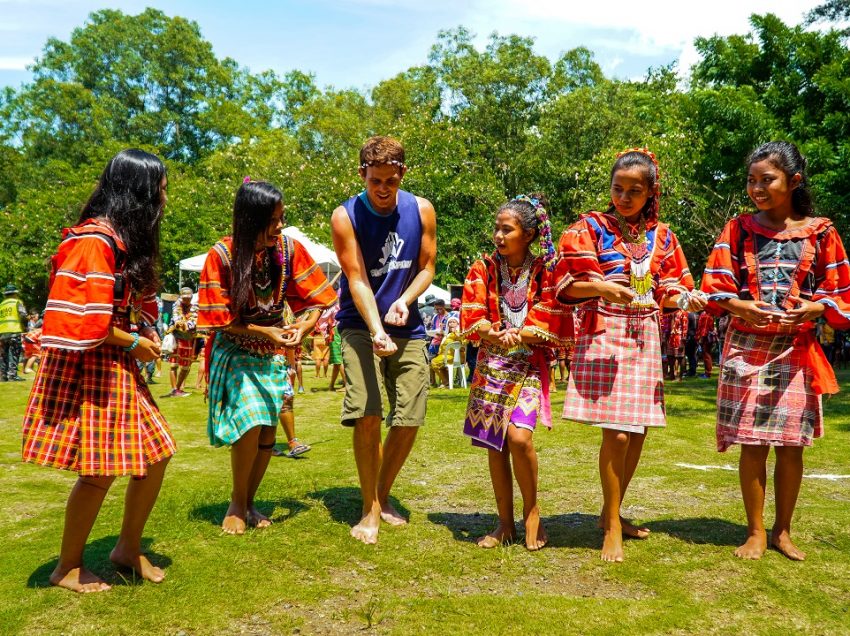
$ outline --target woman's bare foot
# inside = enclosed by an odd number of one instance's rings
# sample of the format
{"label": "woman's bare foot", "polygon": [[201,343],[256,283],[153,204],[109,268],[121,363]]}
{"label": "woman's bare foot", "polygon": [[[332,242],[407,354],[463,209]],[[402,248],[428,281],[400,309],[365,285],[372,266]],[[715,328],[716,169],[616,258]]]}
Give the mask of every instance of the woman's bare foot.
{"label": "woman's bare foot", "polygon": [[117,547],[110,554],[110,559],[117,568],[126,568],[132,570],[142,579],[156,583],[161,583],[167,574],[161,569],[151,564],[147,557],[141,554],[128,555]]}
{"label": "woman's bare foot", "polygon": [[49,580],[52,585],[64,588],[79,593],[89,593],[106,591],[112,588],[102,579],[87,569],[82,567],[73,568],[65,572],[61,572],[58,568],[50,575]]}
{"label": "woman's bare foot", "polygon": [[766,551],[767,545],[766,533],[762,530],[750,534],[745,543],[737,548],[734,553],[735,556],[742,559],[755,560],[760,559]]}
{"label": "woman's bare foot", "polygon": [[601,560],[608,562],[623,562],[624,558],[622,530],[618,523],[617,526],[604,530],[603,546],[601,552]]}
{"label": "woman's bare foot", "polygon": [[246,519],[248,526],[260,529],[266,528],[272,525],[270,518],[262,513],[253,506],[251,506],[248,511]]}
{"label": "woman's bare foot", "polygon": [[377,540],[381,517],[381,509],[377,505],[368,513],[364,514],[359,523],[352,527],[350,532],[351,536],[367,545],[376,544]]}
{"label": "woman's bare foot", "polygon": [[[622,535],[625,537],[640,539],[646,539],[650,534],[650,529],[643,526],[636,526],[628,520],[620,516],[620,522]],[[603,530],[603,524],[601,516],[598,521],[597,527]]]}
{"label": "woman's bare foot", "polygon": [[526,548],[531,551],[535,551],[540,549],[545,546],[548,541],[548,536],[540,522],[539,509],[536,505],[525,517],[524,523],[525,527],[525,538]]}
{"label": "woman's bare foot", "polygon": [[806,553],[799,549],[791,540],[790,535],[787,531],[778,531],[774,530],[771,535],[771,545],[790,560],[799,561],[803,561],[806,557]]}
{"label": "woman's bare foot", "polygon": [[512,524],[509,526],[499,522],[497,528],[490,533],[480,538],[477,542],[477,546],[487,549],[495,548],[503,544],[513,542],[516,536],[516,527]]}
{"label": "woman's bare foot", "polygon": [[394,507],[391,503],[387,502],[381,505],[381,509],[380,518],[389,525],[396,526],[406,525],[408,522]]}
{"label": "woman's bare foot", "polygon": [[245,534],[247,518],[247,510],[243,509],[241,510],[231,502],[222,524],[222,529],[226,534],[237,535]]}

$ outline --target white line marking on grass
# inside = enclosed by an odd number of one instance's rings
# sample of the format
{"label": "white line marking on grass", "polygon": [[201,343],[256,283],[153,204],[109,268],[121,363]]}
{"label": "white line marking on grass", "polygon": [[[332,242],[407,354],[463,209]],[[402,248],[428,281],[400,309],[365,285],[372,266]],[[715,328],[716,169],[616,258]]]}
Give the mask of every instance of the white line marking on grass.
{"label": "white line marking on grass", "polygon": [[[729,465],[700,465],[684,463],[676,463],[675,466],[688,469],[699,470],[704,472],[710,470],[715,470],[738,471],[736,467]],[[850,479],[850,475],[828,474],[804,474],[804,478],[821,479],[831,481],[837,481],[843,479]]]}

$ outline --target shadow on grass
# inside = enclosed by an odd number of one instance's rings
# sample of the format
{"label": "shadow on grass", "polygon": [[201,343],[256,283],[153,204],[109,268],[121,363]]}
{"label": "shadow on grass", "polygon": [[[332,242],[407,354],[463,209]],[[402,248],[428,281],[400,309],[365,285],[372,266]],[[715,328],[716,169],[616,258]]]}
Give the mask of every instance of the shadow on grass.
{"label": "shadow on grass", "polygon": [[[601,548],[601,535],[596,526],[598,516],[579,513],[546,516],[542,518],[542,523],[549,537],[549,547],[580,548]],[[492,514],[435,512],[428,515],[428,520],[435,524],[442,525],[450,530],[457,541],[475,543],[481,537],[494,529],[498,522],[497,516]],[[518,527],[518,540],[523,540],[524,535],[521,522]]]}
{"label": "shadow on grass", "polygon": [[643,524],[654,533],[663,533],[675,538],[694,544],[708,544],[720,546],[738,546],[745,540],[747,528],[743,525],[716,518],[701,518],[675,519],[651,522]]}
{"label": "shadow on grass", "polygon": [[[279,500],[257,500],[255,504],[258,510],[265,514],[273,511],[270,517],[271,521],[275,523],[286,521],[307,509],[307,505],[300,501],[292,499],[283,499]],[[188,516],[189,521],[205,521],[217,526],[221,525],[229,505],[228,501],[198,506],[191,510]]]}
{"label": "shadow on grass", "polygon": [[[320,503],[327,509],[334,521],[350,525],[354,525],[361,520],[362,512],[362,502],[360,489],[353,487],[332,487],[308,493],[307,497]],[[389,501],[403,517],[410,519],[410,511],[391,495]]]}
{"label": "shadow on grass", "polygon": [[[144,580],[138,577],[132,570],[123,568],[119,569],[109,560],[109,554],[119,540],[117,536],[102,537],[85,545],[85,566],[112,586],[133,585],[143,584]],[[50,586],[49,577],[58,564],[58,557],[45,563],[32,572],[27,581],[27,588],[41,588]],[[151,551],[150,546],[154,540],[148,538],[142,538],[142,552],[149,560],[155,566],[165,570],[171,565],[172,561],[169,557]]]}

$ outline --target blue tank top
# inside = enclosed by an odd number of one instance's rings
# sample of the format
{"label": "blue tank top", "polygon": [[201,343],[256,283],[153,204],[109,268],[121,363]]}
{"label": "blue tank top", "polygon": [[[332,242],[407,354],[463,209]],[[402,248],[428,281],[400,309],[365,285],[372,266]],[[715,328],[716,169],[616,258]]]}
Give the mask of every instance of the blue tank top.
{"label": "blue tank top", "polygon": [[[384,328],[390,336],[414,339],[426,339],[425,328],[416,301],[409,309],[408,323],[404,327],[388,326],[383,319],[392,304],[397,300],[419,272],[419,259],[422,231],[419,207],[415,195],[399,189],[397,207],[390,215],[383,215],[374,211],[365,192],[351,198],[342,204],[351,221]],[[354,304],[347,278],[343,273],[340,283],[340,308],[336,316],[340,329],[369,329]]]}

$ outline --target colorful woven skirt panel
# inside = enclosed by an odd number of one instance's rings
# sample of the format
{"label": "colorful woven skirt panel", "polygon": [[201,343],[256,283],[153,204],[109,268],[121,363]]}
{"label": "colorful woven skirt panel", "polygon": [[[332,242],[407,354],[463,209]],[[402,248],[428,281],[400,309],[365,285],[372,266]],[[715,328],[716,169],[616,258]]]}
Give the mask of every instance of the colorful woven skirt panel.
{"label": "colorful woven skirt panel", "polygon": [[148,467],[173,455],[177,450],[168,425],[159,411],[134,359],[116,345],[103,345],[87,351],[74,351],[50,347],[43,349],[42,358],[31,392],[23,424],[23,460],[46,466],[76,471],[83,476],[115,476],[128,475],[139,478],[146,476]]}
{"label": "colorful woven skirt panel", "polygon": [[576,342],[562,418],[629,431],[643,432],[643,427],[664,427],[666,423],[659,326],[656,310],[626,310],[607,305],[599,311],[604,320],[604,331],[597,333],[581,333]]}
{"label": "colorful woven skirt panel", "polygon": [[530,357],[485,343],[480,348],[470,390],[464,427],[464,434],[470,437],[474,446],[502,450],[508,427],[511,422],[533,430],[536,425],[541,398],[542,384],[539,369],[531,363]]}
{"label": "colorful woven skirt panel", "polygon": [[257,426],[277,426],[279,415],[284,403],[284,398],[294,394],[289,381],[285,357],[280,355],[264,356],[252,354],[219,332],[215,337],[210,358],[210,374],[208,388],[209,411],[208,418],[208,433],[211,444],[216,447],[235,444],[247,431]]}
{"label": "colorful woven skirt panel", "polygon": [[813,439],[823,436],[821,396],[815,394],[811,387],[811,373],[803,362],[800,349],[794,347],[795,334],[755,334],[742,332],[730,326],[725,337],[717,399],[717,449],[722,452],[734,444],[785,446],[811,446]]}

